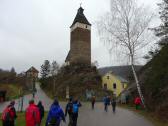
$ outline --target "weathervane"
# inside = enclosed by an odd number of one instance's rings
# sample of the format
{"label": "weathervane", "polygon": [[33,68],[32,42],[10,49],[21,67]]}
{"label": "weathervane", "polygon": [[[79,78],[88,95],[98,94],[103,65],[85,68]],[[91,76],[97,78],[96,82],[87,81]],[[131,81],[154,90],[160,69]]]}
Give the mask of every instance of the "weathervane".
{"label": "weathervane", "polygon": [[82,5],[82,1],[80,4],[80,8]]}

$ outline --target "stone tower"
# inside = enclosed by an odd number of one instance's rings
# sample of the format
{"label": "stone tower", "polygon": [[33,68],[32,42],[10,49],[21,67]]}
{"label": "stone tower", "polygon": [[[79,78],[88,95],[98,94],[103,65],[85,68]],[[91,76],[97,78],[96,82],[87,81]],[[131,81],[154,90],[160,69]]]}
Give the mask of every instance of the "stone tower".
{"label": "stone tower", "polygon": [[70,50],[67,57],[65,61],[68,64],[78,64],[78,63],[91,65],[91,25],[85,16],[83,12],[85,10],[81,7],[80,7],[77,12],[77,14],[71,26],[70,27]]}

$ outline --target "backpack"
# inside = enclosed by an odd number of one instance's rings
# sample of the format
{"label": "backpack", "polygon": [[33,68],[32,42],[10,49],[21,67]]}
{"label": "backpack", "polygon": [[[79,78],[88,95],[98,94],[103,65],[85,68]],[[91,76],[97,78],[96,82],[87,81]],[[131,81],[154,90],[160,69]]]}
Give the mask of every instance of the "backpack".
{"label": "backpack", "polygon": [[69,103],[67,108],[68,112],[68,113],[72,113],[73,111],[73,103]]}
{"label": "backpack", "polygon": [[10,121],[12,119],[12,115],[13,113],[10,107],[8,107],[3,111],[2,116],[2,120],[5,121]]}
{"label": "backpack", "polygon": [[57,124],[59,116],[59,108],[55,108],[55,107],[51,110],[50,114],[50,118],[51,117],[49,121],[49,126],[53,126]]}
{"label": "backpack", "polygon": [[73,104],[73,113],[78,113],[78,108],[79,110],[78,104]]}

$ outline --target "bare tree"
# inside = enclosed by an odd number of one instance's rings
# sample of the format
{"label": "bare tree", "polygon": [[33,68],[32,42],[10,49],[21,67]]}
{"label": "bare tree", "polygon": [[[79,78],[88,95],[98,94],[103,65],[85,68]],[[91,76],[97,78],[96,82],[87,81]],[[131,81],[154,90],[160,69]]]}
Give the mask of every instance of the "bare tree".
{"label": "bare tree", "polygon": [[59,64],[55,61],[53,61],[51,67],[51,74],[52,76],[56,76],[58,72],[60,67],[59,68]]}
{"label": "bare tree", "polygon": [[51,67],[51,74],[53,78],[53,95],[55,95],[56,85],[56,75],[57,75],[60,68],[58,63],[55,61],[53,61]]}
{"label": "bare tree", "polygon": [[137,1],[138,0],[111,0],[111,10],[107,14],[103,15],[97,23],[98,32],[100,36],[101,39],[105,40],[106,44],[110,44],[110,50],[116,49],[121,52],[129,58],[129,63],[131,64],[134,77],[137,86],[138,92],[144,106],[145,107],[144,97],[143,96],[139,83],[137,75],[134,67],[136,59],[138,56],[138,51],[143,48],[149,43],[147,35],[149,31],[148,30],[149,25],[153,17],[153,15],[148,9],[143,6],[138,6]]}

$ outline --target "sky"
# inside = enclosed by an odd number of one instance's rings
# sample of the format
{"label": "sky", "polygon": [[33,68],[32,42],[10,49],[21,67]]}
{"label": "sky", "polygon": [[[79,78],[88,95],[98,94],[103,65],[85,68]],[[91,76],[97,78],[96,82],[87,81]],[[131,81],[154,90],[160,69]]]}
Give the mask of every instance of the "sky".
{"label": "sky", "polygon": [[[38,70],[45,60],[51,61],[56,60],[59,64],[63,64],[66,57],[70,48],[70,28],[69,28],[73,21],[77,12],[77,10],[80,6],[81,2],[84,9],[84,13],[87,18],[92,25],[92,62],[98,61],[99,67],[111,66],[116,65],[120,65],[120,63],[116,61],[111,60],[107,47],[104,43],[100,41],[95,23],[98,18],[105,13],[110,9],[110,0],[0,0],[0,68],[5,69],[11,69],[13,66],[18,73],[26,70],[32,66],[35,66]],[[157,7],[156,3],[161,0],[139,0],[139,3],[149,6],[151,10],[156,11]]]}

